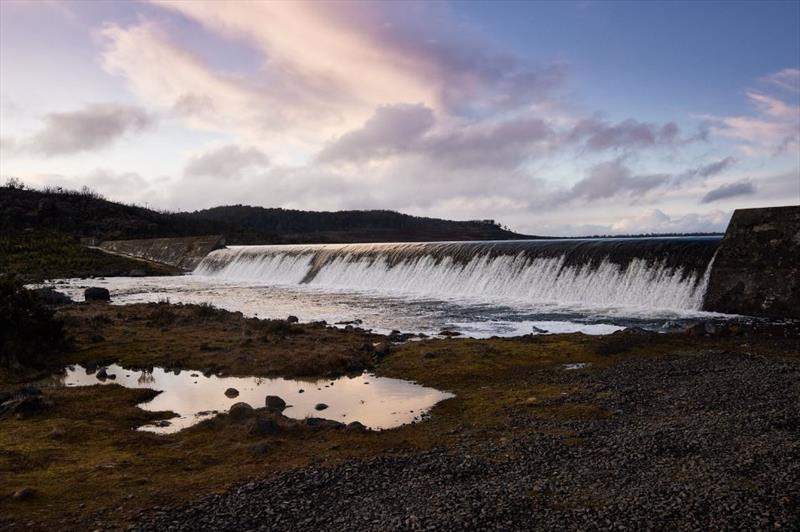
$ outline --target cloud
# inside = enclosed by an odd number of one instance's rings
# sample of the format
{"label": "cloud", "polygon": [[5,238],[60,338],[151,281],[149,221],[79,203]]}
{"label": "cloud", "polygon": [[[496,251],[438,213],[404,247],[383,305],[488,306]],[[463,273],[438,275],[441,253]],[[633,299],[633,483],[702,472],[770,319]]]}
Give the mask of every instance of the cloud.
{"label": "cloud", "polygon": [[379,107],[371,118],[360,128],[346,133],[324,148],[318,155],[319,161],[360,161],[386,157],[397,153],[408,152],[419,142],[420,137],[434,125],[435,121],[433,111],[421,104],[396,104]]}
{"label": "cloud", "polygon": [[[742,152],[751,157],[758,157],[769,155],[795,154],[800,148],[800,105],[795,94],[788,102],[773,94],[751,90],[745,94],[756,112],[754,116],[705,117],[710,121],[711,132],[717,135],[739,141]],[[796,69],[786,69],[763,78],[783,88],[790,88],[795,86]]]}
{"label": "cloud", "polygon": [[756,193],[756,188],[749,180],[743,180],[737,182],[720,186],[710,191],[701,199],[700,203],[708,203],[734,197],[752,195]]}
{"label": "cloud", "polygon": [[43,117],[44,126],[29,138],[19,140],[10,138],[3,139],[3,148],[19,152],[34,152],[49,156],[67,155],[104,148],[128,133],[140,132],[156,124],[156,118],[141,107],[110,103],[96,103],[88,105],[79,111],[49,113]]}
{"label": "cloud", "polygon": [[421,105],[399,104],[379,107],[373,116],[360,128],[347,133],[327,145],[319,154],[318,160],[322,162],[342,161],[360,162],[386,158],[395,155],[421,156],[432,162],[452,167],[464,167],[487,166],[510,168],[516,167],[537,151],[537,145],[545,143],[553,138],[554,132],[546,121],[532,117],[521,117],[495,123],[484,123],[449,124],[435,128],[435,118],[432,110]]}
{"label": "cloud", "polygon": [[347,1],[331,2],[227,2],[223,11],[208,3],[156,0],[152,3],[194,20],[210,31],[253,49],[262,59],[258,68],[233,74],[214,68],[200,56],[176,44],[169,36],[168,28],[148,20],[129,26],[107,25],[100,34],[104,44],[102,63],[107,72],[125,78],[133,91],[148,103],[176,113],[192,127],[237,134],[242,141],[265,148],[271,145],[275,152],[301,151],[311,159],[320,144],[359,128],[382,107],[418,103],[443,119],[455,119],[472,123],[506,112],[523,112],[550,99],[565,77],[563,64],[536,65],[499,51],[477,34],[463,29],[443,32],[441,28],[457,23],[445,5],[409,2],[394,4]]}
{"label": "cloud", "polygon": [[719,174],[735,165],[738,161],[733,157],[729,156],[717,161],[708,163],[686,171],[673,177],[673,185],[679,185],[691,181],[702,181],[708,178]]}
{"label": "cloud", "polygon": [[491,124],[476,124],[443,132],[430,134],[421,149],[429,158],[447,163],[450,167],[472,167],[515,168],[534,155],[548,150],[555,134],[552,128],[546,121],[533,117],[522,117]]}
{"label": "cloud", "polygon": [[611,225],[611,232],[624,234],[643,233],[685,233],[708,232],[725,232],[732,213],[717,211],[706,214],[700,214],[692,213],[680,216],[671,216],[658,209],[652,209],[636,215],[619,219]]}
{"label": "cloud", "polygon": [[236,145],[226,145],[201,154],[190,159],[183,173],[188,176],[202,176],[223,179],[237,179],[243,170],[255,167],[264,167],[269,165],[269,158],[262,152],[255,148],[243,148]]}
{"label": "cloud", "polygon": [[582,198],[589,201],[623,195],[634,196],[641,196],[658,187],[668,182],[671,177],[667,174],[657,174],[634,176],[629,168],[619,160],[615,160],[598,164],[591,168],[589,175],[578,182],[564,195],[566,199]]}
{"label": "cloud", "polygon": [[773,73],[762,78],[762,81],[787,90],[796,91],[800,91],[800,69],[794,68],[787,68],[780,71]]}
{"label": "cloud", "polygon": [[599,119],[585,119],[577,123],[568,135],[568,140],[574,142],[583,142],[588,150],[597,151],[612,149],[626,149],[673,145],[679,141],[680,130],[674,122],[670,122],[660,125],[630,119],[614,124]]}

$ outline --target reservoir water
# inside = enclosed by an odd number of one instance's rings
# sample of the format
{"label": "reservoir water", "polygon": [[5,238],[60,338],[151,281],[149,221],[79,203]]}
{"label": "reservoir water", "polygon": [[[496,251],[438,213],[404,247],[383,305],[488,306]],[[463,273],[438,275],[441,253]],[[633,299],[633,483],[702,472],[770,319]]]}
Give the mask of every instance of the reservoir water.
{"label": "reservoir water", "polygon": [[715,237],[623,239],[564,239],[521,241],[269,246],[233,246],[210,253],[191,274],[175,277],[117,278],[63,281],[57,288],[79,300],[85,286],[104,286],[110,289],[115,304],[169,300],[174,303],[207,303],[261,318],[282,318],[295,314],[301,321],[354,322],[382,333],[394,330],[435,334],[445,329],[476,337],[579,331],[589,334],[605,334],[630,326],[660,329],[679,326],[682,321],[713,315],[701,310],[709,274],[720,239]]}

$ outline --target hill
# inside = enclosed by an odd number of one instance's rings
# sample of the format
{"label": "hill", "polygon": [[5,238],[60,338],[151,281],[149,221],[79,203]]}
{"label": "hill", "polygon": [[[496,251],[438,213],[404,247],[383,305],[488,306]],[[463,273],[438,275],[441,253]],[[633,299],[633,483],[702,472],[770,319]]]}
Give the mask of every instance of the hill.
{"label": "hill", "polygon": [[55,231],[77,238],[104,240],[189,236],[209,234],[224,234],[230,244],[332,243],[443,240],[472,240],[530,238],[504,229],[493,221],[454,221],[413,216],[385,210],[361,211],[319,212],[245,206],[225,206],[188,213],[173,213],[156,211],[142,207],[122,204],[107,200],[89,190],[73,191],[58,189],[35,190],[19,186],[0,187],[0,226],[6,235],[41,230]]}
{"label": "hill", "polygon": [[286,243],[346,243],[454,240],[506,240],[532,237],[515,233],[503,228],[492,220],[476,221],[454,221],[408,215],[386,210],[322,212],[293,210],[236,205],[219,207],[178,215],[184,219],[213,221],[237,228],[239,233],[231,236],[228,241],[251,240],[253,235],[259,235],[273,242]]}

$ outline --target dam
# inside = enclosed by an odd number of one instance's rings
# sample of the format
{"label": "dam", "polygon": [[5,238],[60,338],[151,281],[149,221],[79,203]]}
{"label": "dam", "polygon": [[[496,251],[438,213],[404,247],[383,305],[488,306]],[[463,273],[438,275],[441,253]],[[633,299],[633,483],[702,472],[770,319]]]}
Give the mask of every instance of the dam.
{"label": "dam", "polygon": [[599,239],[575,240],[568,239],[479,242],[268,246],[236,246],[213,251],[200,262],[193,274],[215,279],[275,285],[308,285],[313,287],[403,294],[437,298],[462,297],[490,301],[522,301],[700,310],[711,267],[720,239],[716,237],[696,238]]}
{"label": "dam", "polygon": [[[207,289],[205,295],[213,291],[216,304],[262,316],[274,313],[287,293],[294,294],[286,302],[286,310],[309,303],[315,310],[310,313],[317,317],[355,318],[368,307],[379,314],[371,299],[404,298],[392,311],[402,316],[409,301],[465,301],[482,306],[482,315],[504,317],[524,307],[526,319],[538,316],[565,316],[569,322],[578,313],[584,319],[612,316],[658,316],[662,319],[684,318],[698,311],[775,318],[800,318],[800,206],[735,210],[725,236],[681,237],[550,239],[503,241],[225,246],[222,236],[111,242],[100,245],[105,250],[178,266],[191,274],[180,280],[164,280],[147,289],[150,281],[116,281],[134,301],[149,300],[145,290],[165,291],[164,285],[190,284],[195,287],[178,295],[193,302],[205,301],[197,295],[202,286],[225,286],[227,290]],[[311,294],[326,301],[320,309],[310,302]],[[342,309],[343,302],[348,300],[356,309]],[[256,295],[257,288],[270,291]],[[258,298],[272,297],[271,303]]]}

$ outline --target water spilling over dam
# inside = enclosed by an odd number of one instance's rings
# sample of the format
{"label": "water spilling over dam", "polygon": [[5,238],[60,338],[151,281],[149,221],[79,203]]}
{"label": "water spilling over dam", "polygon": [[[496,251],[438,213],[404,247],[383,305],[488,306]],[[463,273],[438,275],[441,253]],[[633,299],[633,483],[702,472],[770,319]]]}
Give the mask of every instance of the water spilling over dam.
{"label": "water spilling over dam", "polygon": [[236,246],[211,252],[195,269],[196,275],[224,280],[265,285],[299,286],[414,295],[420,297],[442,298],[459,297],[487,300],[570,303],[592,306],[602,306],[697,310],[701,309],[710,270],[720,239],[715,237],[690,238],[600,239],[573,240],[563,239],[526,241],[430,243],[260,246]]}

